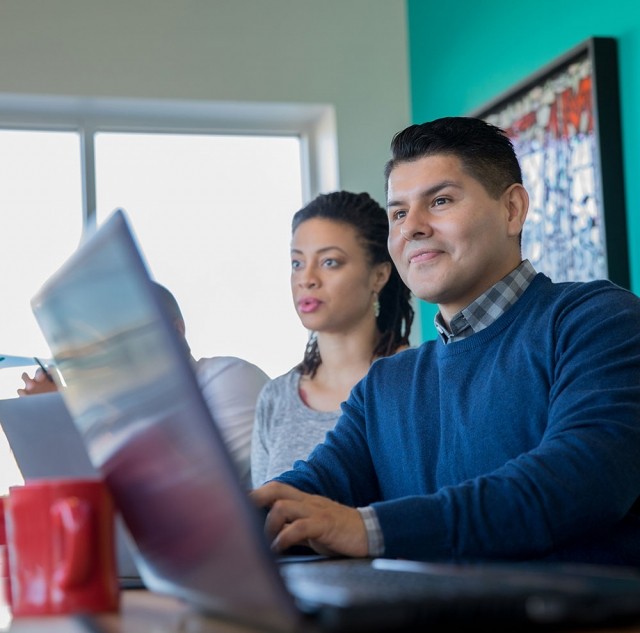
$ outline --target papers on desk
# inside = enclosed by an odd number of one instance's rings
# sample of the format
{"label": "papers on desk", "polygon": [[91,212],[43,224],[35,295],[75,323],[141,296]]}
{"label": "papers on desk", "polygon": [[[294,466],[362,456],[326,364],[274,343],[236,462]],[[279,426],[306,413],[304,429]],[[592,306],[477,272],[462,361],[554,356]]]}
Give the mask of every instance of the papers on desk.
{"label": "papers on desk", "polygon": [[53,361],[49,359],[39,359],[36,357],[5,355],[0,354],[0,369],[13,367],[32,366],[40,366],[49,367],[53,365]]}

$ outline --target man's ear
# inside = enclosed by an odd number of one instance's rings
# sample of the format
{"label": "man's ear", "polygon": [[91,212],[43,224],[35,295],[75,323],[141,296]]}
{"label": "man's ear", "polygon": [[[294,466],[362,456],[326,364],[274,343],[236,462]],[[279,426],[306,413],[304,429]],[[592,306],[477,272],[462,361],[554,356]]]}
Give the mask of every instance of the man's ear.
{"label": "man's ear", "polygon": [[186,337],[186,326],[184,320],[180,319],[181,318],[176,318],[173,323],[175,328],[182,337]]}
{"label": "man's ear", "polygon": [[521,234],[528,211],[529,205],[529,197],[527,192],[523,185],[518,183],[514,183],[503,193],[507,213],[508,227],[508,234],[511,236],[516,236]]}

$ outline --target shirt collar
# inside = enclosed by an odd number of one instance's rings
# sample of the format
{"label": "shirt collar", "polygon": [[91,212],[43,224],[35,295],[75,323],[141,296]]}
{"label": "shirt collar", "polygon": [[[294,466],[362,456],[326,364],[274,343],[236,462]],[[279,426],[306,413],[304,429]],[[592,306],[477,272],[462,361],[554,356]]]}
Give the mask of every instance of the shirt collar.
{"label": "shirt collar", "polygon": [[447,344],[465,338],[486,328],[494,322],[515,304],[537,274],[529,260],[523,260],[520,265],[482,294],[466,307],[452,317],[449,328],[445,324],[440,311],[436,315],[434,324],[444,343]]}

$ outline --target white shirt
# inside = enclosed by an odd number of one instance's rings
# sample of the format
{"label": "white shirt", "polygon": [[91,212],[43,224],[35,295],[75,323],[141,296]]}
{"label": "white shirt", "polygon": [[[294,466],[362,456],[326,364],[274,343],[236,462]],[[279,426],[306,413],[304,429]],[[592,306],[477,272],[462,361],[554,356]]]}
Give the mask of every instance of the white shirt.
{"label": "white shirt", "polygon": [[250,489],[250,464],[251,440],[257,397],[263,386],[269,379],[268,375],[255,365],[238,357],[222,357],[202,358],[195,361],[196,375],[205,400],[226,443],[228,450],[237,466],[243,484]]}

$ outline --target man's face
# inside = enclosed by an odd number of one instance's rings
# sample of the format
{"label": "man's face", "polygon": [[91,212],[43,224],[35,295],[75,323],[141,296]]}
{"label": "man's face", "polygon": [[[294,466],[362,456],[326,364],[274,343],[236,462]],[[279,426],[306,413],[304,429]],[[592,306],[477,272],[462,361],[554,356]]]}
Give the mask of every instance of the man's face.
{"label": "man's face", "polygon": [[491,197],[481,183],[463,170],[461,161],[454,155],[439,154],[408,162],[399,163],[390,174],[388,183],[389,251],[404,282],[417,297],[432,303],[437,303],[446,322],[453,316],[516,267],[521,262],[518,238],[526,212],[528,198],[521,185],[511,185],[497,200]]}

